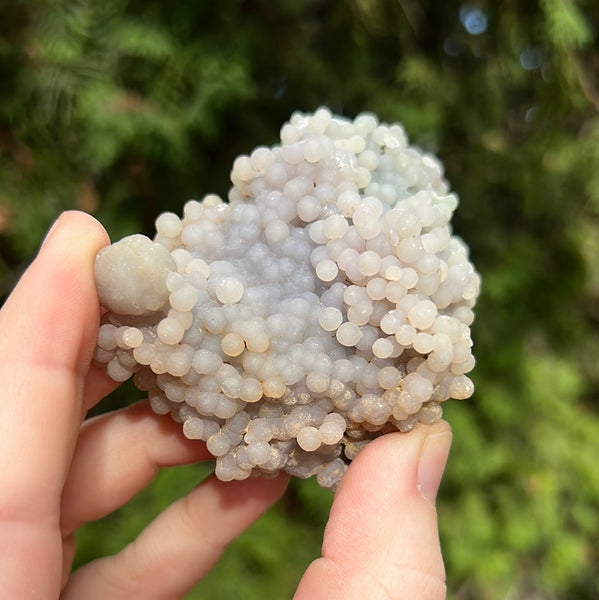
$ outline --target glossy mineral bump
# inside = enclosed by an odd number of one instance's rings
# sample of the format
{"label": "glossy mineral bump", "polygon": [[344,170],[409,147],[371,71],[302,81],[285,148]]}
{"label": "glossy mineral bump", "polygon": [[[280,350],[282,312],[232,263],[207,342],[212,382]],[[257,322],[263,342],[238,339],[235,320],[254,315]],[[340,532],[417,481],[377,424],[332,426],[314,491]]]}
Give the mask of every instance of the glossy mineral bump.
{"label": "glossy mineral bump", "polygon": [[169,212],[158,216],[154,241],[136,234],[101,250],[96,259],[96,280],[101,304],[108,310],[101,325],[95,359],[118,382],[133,376],[138,387],[147,391],[153,410],[179,421],[187,438],[204,440],[216,460],[216,474],[221,480],[243,479],[255,474],[274,475],[281,469],[301,478],[316,475],[321,486],[334,489],[356,453],[374,438],[391,431],[409,431],[418,421],[429,425],[442,417],[442,403],[450,398],[465,399],[474,392],[467,374],[474,366],[470,328],[480,283],[463,242],[451,234],[450,219],[459,201],[448,189],[438,160],[409,145],[402,126],[381,124],[373,115],[364,114],[351,121],[321,109],[313,114],[295,114],[281,130],[281,145],[257,148],[248,156],[239,156],[233,165],[228,203],[213,195],[185,204],[182,218]]}

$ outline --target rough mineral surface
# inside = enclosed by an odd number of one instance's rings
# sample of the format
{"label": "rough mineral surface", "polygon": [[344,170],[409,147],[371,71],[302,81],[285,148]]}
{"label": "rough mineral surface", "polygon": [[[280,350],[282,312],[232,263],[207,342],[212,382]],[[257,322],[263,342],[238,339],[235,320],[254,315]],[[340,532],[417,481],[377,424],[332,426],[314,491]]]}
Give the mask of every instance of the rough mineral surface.
{"label": "rough mineral surface", "polygon": [[380,124],[373,115],[364,114],[351,121],[321,109],[314,114],[295,114],[282,129],[280,146],[256,148],[250,155],[237,157],[231,174],[232,186],[228,203],[213,195],[185,204],[183,219],[170,212],[157,217],[155,241],[136,234],[101,250],[96,259],[96,277],[100,301],[108,311],[101,325],[95,359],[118,382],[134,375],[136,386],[147,391],[153,410],[179,421],[187,438],[205,440],[216,461],[216,474],[221,480],[243,479],[255,474],[271,475],[283,470],[303,478],[316,475],[321,486],[335,488],[350,461],[369,441],[389,431],[408,431],[418,422],[430,424],[441,418],[443,402],[450,398],[463,399],[473,394],[473,384],[466,375],[474,366],[470,329],[480,281],[463,242],[451,234],[450,219],[458,203],[444,179],[439,161],[409,145],[402,126]]}

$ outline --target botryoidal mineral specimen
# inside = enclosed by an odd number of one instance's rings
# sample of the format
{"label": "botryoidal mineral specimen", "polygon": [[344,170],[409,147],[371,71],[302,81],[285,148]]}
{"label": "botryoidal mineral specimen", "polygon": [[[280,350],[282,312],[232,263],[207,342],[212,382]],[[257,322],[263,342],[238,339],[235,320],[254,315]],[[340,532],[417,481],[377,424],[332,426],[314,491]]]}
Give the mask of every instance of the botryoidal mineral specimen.
{"label": "botryoidal mineral specimen", "polygon": [[106,247],[96,256],[95,273],[100,303],[106,308],[94,358],[118,382],[133,376],[137,386],[147,392],[153,410],[179,421],[187,438],[204,440],[216,460],[216,476],[222,480],[243,479],[255,474],[274,475],[281,469],[304,479],[315,474],[321,486],[334,489],[354,456],[371,440],[390,431],[409,431],[417,422],[432,424],[442,417],[442,403],[450,398],[467,399],[474,391],[467,374],[474,366],[470,328],[480,281],[463,242],[452,234],[449,220],[459,201],[449,190],[439,160],[409,145],[402,126],[380,124],[374,115],[364,114],[351,121],[321,109],[313,114],[295,114],[281,130],[281,145],[258,148],[234,162],[228,203],[213,195],[185,203],[183,219],[170,212],[157,217],[155,240],[136,234]]}

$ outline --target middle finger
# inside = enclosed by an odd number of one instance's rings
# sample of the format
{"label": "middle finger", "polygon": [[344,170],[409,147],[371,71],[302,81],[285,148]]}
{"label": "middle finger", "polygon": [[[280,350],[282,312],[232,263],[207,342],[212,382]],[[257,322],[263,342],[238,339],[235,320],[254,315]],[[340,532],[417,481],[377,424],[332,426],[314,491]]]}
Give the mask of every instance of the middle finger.
{"label": "middle finger", "polygon": [[62,496],[62,535],[66,538],[84,523],[101,518],[124,504],[151,482],[160,468],[208,460],[213,458],[202,441],[185,439],[180,424],[152,412],[147,402],[140,402],[129,407],[91,419],[83,424]]}

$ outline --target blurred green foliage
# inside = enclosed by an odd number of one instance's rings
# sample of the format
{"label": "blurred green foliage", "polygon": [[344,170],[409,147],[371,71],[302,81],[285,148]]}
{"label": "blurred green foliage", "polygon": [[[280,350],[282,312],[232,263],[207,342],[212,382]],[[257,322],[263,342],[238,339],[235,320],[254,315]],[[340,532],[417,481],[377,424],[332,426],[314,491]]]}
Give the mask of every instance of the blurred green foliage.
{"label": "blurred green foliage", "polygon": [[[485,1],[383,0],[229,0],[191,3],[154,0],[4,0],[0,4],[0,294],[6,295],[36,250],[51,221],[64,209],[79,208],[96,214],[115,239],[139,230],[151,234],[154,217],[164,209],[179,212],[184,200],[213,191],[225,196],[233,158],[257,145],[276,143],[279,128],[294,110],[313,110],[322,104],[351,117],[364,110],[376,112],[385,121],[402,121],[414,142],[439,154],[460,200],[454,229],[467,240],[484,283],[474,330],[478,364],[474,374],[477,391],[472,401],[447,404],[446,417],[455,429],[454,448],[438,502],[450,597],[456,600],[599,598],[599,360],[599,47],[596,34],[599,6],[594,0]],[[289,598],[305,566],[317,555],[332,496],[312,482],[294,482],[284,500],[230,547],[220,565],[188,598]],[[119,512],[82,530],[77,565],[123,546],[161,509],[207,474],[197,467],[182,467],[161,473],[152,486]],[[111,397],[107,406],[122,404],[123,395]]]}

